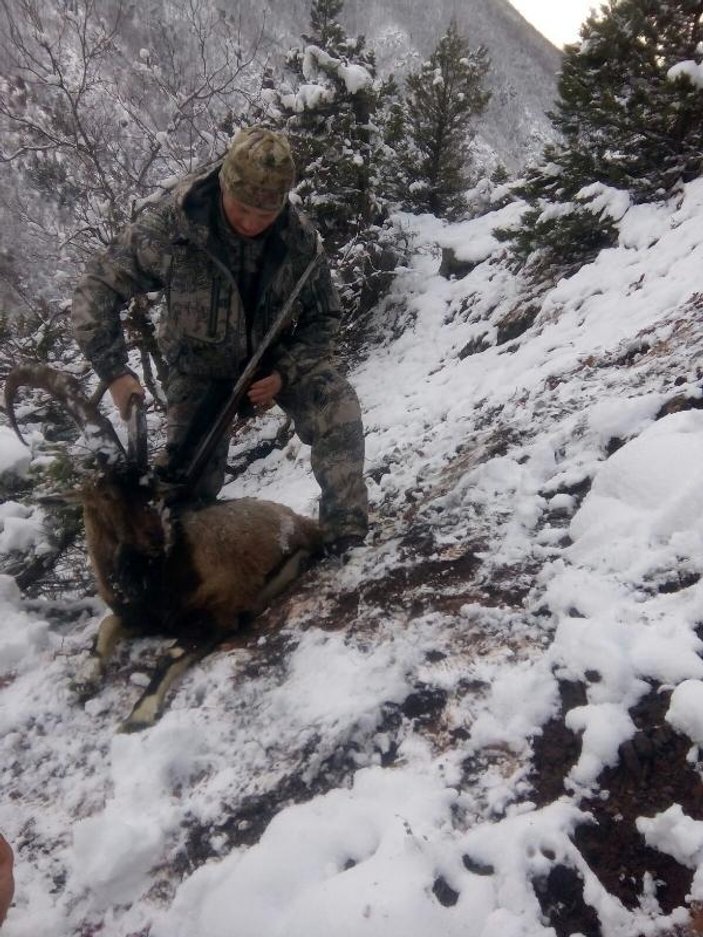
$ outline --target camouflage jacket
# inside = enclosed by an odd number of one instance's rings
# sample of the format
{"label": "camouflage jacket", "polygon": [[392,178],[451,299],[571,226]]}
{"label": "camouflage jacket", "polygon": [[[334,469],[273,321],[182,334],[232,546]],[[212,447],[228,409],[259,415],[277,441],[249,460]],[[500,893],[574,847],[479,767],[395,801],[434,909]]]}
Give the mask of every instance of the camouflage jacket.
{"label": "camouflage jacket", "polygon": [[[159,326],[159,345],[168,364],[182,373],[211,378],[236,378],[266,333],[317,248],[317,233],[305,216],[289,204],[266,234],[259,266],[255,300],[246,311],[240,294],[237,269],[233,269],[233,253],[218,235],[217,214],[220,210],[219,165],[198,176],[188,177],[168,196],[132,224],[125,228],[105,251],[90,262],[78,284],[73,297],[72,318],[76,340],[100,377],[109,382],[128,371],[126,347],[120,324],[120,310],[134,295],[165,290],[166,309]],[[267,357],[267,365],[278,370],[287,386],[308,370],[331,356],[340,317],[340,303],[324,259],[307,283],[297,300],[292,326]]]}

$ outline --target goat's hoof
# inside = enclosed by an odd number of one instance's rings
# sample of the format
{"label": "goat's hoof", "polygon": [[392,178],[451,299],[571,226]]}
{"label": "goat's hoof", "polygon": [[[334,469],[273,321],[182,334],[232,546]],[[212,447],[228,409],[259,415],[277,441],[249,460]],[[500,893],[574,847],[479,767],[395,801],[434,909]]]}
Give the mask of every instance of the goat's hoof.
{"label": "goat's hoof", "polygon": [[91,659],[84,664],[77,672],[71,680],[69,685],[71,690],[76,696],[79,703],[85,703],[96,695],[99,691],[103,674],[101,665],[98,660]]}
{"label": "goat's hoof", "polygon": [[121,724],[118,729],[118,734],[135,734],[153,726],[154,722],[135,719],[131,716]]}
{"label": "goat's hoof", "polygon": [[98,687],[93,685],[77,682],[71,682],[70,688],[79,704],[84,704],[88,702],[96,696],[98,691]]}
{"label": "goat's hoof", "polygon": [[158,697],[154,694],[147,693],[137,702],[129,716],[120,727],[119,731],[122,733],[134,733],[152,727],[157,721],[161,715],[158,703]]}

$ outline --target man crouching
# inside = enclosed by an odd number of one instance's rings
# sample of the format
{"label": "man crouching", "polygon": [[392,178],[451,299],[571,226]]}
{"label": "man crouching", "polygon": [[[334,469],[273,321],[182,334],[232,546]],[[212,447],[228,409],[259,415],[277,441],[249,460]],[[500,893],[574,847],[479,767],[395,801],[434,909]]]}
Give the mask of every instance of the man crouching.
{"label": "man crouching", "polygon": [[[167,308],[159,329],[159,344],[169,369],[166,385],[168,448],[173,453],[186,437],[208,432],[214,408],[207,403],[224,399],[263,339],[318,248],[318,234],[310,222],[287,198],[296,178],[288,139],[265,128],[254,127],[239,131],[223,161],[200,174],[184,178],[168,196],[122,231],[105,251],[90,262],[76,289],[72,307],[73,327],[77,341],[99,377],[105,381],[122,416],[126,417],[131,397],[145,393],[137,377],[127,366],[127,353],[119,312],[136,295],[164,289]],[[252,405],[265,406],[275,401],[294,421],[296,433],[311,449],[311,467],[321,490],[319,518],[328,552],[340,554],[363,541],[367,531],[367,490],[363,479],[364,441],[359,401],[352,387],[333,367],[332,357],[342,309],[324,257],[299,294],[293,325],[265,355],[261,376],[252,383],[247,394]],[[229,436],[224,435],[199,481],[195,496],[214,499],[223,485]]]}

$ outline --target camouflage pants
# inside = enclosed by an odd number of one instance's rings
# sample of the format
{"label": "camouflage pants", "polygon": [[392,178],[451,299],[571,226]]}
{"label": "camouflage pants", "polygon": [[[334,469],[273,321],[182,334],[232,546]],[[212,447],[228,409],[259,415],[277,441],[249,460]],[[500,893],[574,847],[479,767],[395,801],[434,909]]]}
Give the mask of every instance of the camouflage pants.
{"label": "camouflage pants", "polygon": [[[330,365],[322,364],[298,379],[295,384],[281,392],[276,402],[293,421],[297,435],[303,443],[311,446],[311,467],[321,490],[319,517],[325,539],[330,540],[342,535],[365,534],[368,527],[368,498],[363,476],[364,454],[364,440],[359,401],[351,385]],[[168,410],[168,443],[170,448],[178,444],[183,438],[197,409],[211,384],[208,380],[172,371],[166,386]],[[229,437],[225,437],[219,444],[196,489],[196,494],[203,498],[215,498],[224,482]]]}

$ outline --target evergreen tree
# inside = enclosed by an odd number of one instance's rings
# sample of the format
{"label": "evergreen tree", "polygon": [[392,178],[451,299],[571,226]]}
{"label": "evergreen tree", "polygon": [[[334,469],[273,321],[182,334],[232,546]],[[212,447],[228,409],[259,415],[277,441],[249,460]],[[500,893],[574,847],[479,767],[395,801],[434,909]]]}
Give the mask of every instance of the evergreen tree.
{"label": "evergreen tree", "polygon": [[315,44],[332,51],[342,52],[347,43],[347,38],[344,30],[338,20],[343,8],[343,0],[321,0],[314,0],[311,6],[310,17],[310,24],[312,28],[311,36],[302,35],[308,44]]}
{"label": "evergreen tree", "polygon": [[482,47],[472,50],[453,19],[445,35],[441,37],[429,60],[406,80],[407,112],[411,149],[404,163],[412,179],[410,202],[415,209],[454,218],[466,208],[464,194],[470,182],[472,123],[485,109],[491,94],[483,88],[484,80],[490,65],[486,49]]}
{"label": "evergreen tree", "polygon": [[406,204],[411,178],[410,168],[405,157],[408,146],[409,128],[406,104],[402,91],[394,77],[391,76],[383,82],[379,94],[379,105],[376,118],[379,136],[379,143],[376,156],[376,167],[378,176],[377,193],[377,201],[384,208]]}
{"label": "evergreen tree", "polygon": [[703,96],[685,77],[672,82],[668,71],[683,60],[695,60],[699,44],[703,39],[703,2],[699,0],[612,0],[597,14],[592,14],[582,29],[582,43],[566,48],[559,84],[559,98],[552,120],[566,143],[558,159],[572,186],[597,181],[630,191],[637,201],[667,194],[679,180],[691,179],[701,171],[700,127],[703,116]]}
{"label": "evergreen tree", "polygon": [[610,0],[582,26],[580,43],[566,47],[558,88],[559,96],[552,119],[562,141],[545,149],[545,163],[529,172],[522,193],[530,205],[519,232],[510,234],[515,254],[522,260],[540,249],[548,263],[584,262],[615,239],[617,218],[590,200],[600,185],[624,192],[636,202],[664,198],[680,183],[700,175],[703,158],[700,142],[700,128],[703,121],[703,94],[684,74],[676,78],[671,68],[685,61],[698,61],[703,33],[703,0]]}
{"label": "evergreen tree", "polygon": [[392,84],[377,81],[374,54],[366,48],[364,36],[350,38],[338,20],[344,0],[311,0],[310,31],[302,37],[307,45],[291,50],[287,58],[287,82],[273,92],[273,122],[289,135],[295,155],[299,180],[294,193],[322,233],[346,311],[359,322],[384,294],[391,282],[397,259],[393,233],[384,223],[384,207],[388,200],[382,193],[384,160],[391,162],[388,149],[383,142],[383,121],[378,114],[380,101],[389,95]]}
{"label": "evergreen tree", "polygon": [[299,181],[296,194],[323,234],[330,249],[338,249],[372,220],[376,207],[371,178],[373,135],[371,120],[377,104],[378,94],[373,53],[366,49],[364,37],[349,38],[337,19],[343,7],[343,0],[312,0],[309,34],[303,36],[306,46],[291,50],[286,60],[289,82],[278,95],[277,106],[295,153]]}

